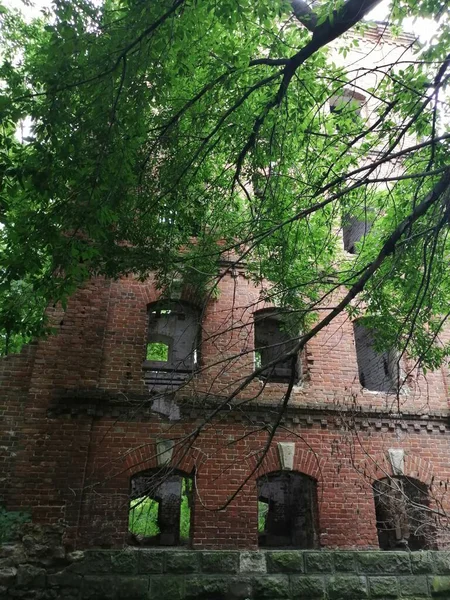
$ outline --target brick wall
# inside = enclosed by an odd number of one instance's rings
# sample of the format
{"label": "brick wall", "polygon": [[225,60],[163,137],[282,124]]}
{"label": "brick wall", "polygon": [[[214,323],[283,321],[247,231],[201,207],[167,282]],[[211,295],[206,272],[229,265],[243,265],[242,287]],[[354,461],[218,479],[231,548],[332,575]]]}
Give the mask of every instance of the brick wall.
{"label": "brick wall", "polygon": [[[260,300],[260,291],[241,271],[226,274],[220,284],[220,297],[209,302],[204,310],[200,372],[189,383],[170,395],[151,396],[142,378],[147,336],[147,306],[159,298],[152,281],[140,282],[131,277],[115,281],[92,280],[69,301],[66,311],[54,308],[52,316],[59,333],[24,349],[21,355],[3,359],[1,459],[7,466],[0,491],[9,508],[31,508],[36,522],[66,524],[66,541],[73,546],[120,546],[127,542],[127,518],[131,476],[142,470],[157,466],[156,441],[163,438],[175,441],[171,465],[189,474],[195,473],[196,495],[192,516],[192,543],[195,548],[257,548],[257,477],[280,469],[277,442],[286,441],[295,444],[294,468],[318,480],[320,545],[326,548],[374,548],[378,547],[371,481],[392,472],[386,457],[390,448],[404,449],[406,475],[431,484],[445,511],[448,506],[447,494],[443,492],[450,477],[450,442],[448,426],[448,374],[445,368],[426,375],[410,375],[407,392],[399,396],[360,389],[352,323],[343,314],[309,343],[303,357],[304,382],[295,388],[288,408],[265,459],[258,464],[268,442],[271,426],[276,423],[286,384],[253,382],[235,399],[242,404],[233,408],[226,400],[238,381],[250,374],[253,368],[253,312],[266,307]],[[446,546],[447,532],[444,526],[439,529],[439,547]],[[177,408],[168,416],[161,413],[161,401]]]}

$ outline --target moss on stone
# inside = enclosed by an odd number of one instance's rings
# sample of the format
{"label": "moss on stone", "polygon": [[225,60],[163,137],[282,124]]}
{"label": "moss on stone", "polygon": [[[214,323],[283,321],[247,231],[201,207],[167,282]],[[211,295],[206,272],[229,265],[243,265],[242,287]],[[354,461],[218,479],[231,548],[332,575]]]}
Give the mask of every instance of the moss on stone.
{"label": "moss on stone", "polygon": [[333,553],[325,551],[323,552],[309,552],[305,553],[306,573],[328,573],[333,571]]}
{"label": "moss on stone", "polygon": [[146,600],[148,596],[149,584],[149,579],[146,577],[122,577],[118,578],[117,595],[116,600]]}
{"label": "moss on stone", "polygon": [[226,577],[219,577],[200,575],[186,577],[185,584],[185,600],[220,600],[225,599],[228,589],[228,582]]}
{"label": "moss on stone", "polygon": [[370,574],[407,574],[411,573],[411,566],[409,553],[405,552],[382,552],[377,551],[373,552],[356,552],[357,562],[360,572]]}
{"label": "moss on stone", "polygon": [[304,568],[303,553],[300,551],[275,551],[266,553],[267,567],[268,572],[273,573],[283,572],[302,573],[304,572]]}
{"label": "moss on stone", "polygon": [[322,599],[325,597],[324,580],[321,576],[299,575],[301,576],[290,576],[290,582],[291,596],[292,600],[311,600]]}
{"label": "moss on stone", "polygon": [[149,600],[184,600],[185,596],[184,589],[184,577],[181,575],[169,575],[154,575],[150,577],[150,587]]}
{"label": "moss on stone", "polygon": [[279,575],[278,576],[272,575],[267,576],[261,576],[254,580],[253,587],[254,597],[260,600],[271,600],[290,599],[289,580],[287,576]]}
{"label": "moss on stone", "polygon": [[369,583],[369,587],[371,595],[375,598],[398,598],[397,579],[393,576],[376,576],[368,578]]}
{"label": "moss on stone", "polygon": [[223,551],[208,551],[202,553],[202,570],[206,573],[237,573],[239,570],[239,552]]}
{"label": "moss on stone", "polygon": [[141,549],[138,553],[138,572],[142,574],[150,573],[163,573],[163,564],[164,552],[155,550]]}
{"label": "moss on stone", "polygon": [[113,553],[111,557],[112,567],[112,572],[114,573],[132,575],[137,573],[138,567],[138,551],[130,549],[127,549],[122,551]]}
{"label": "moss on stone", "polygon": [[338,575],[330,578],[327,585],[328,596],[330,600],[362,600],[369,597],[365,579],[364,577],[347,575]]}
{"label": "moss on stone", "polygon": [[197,573],[200,569],[200,554],[193,551],[174,551],[166,554],[166,561],[165,570],[169,573]]}
{"label": "moss on stone", "polygon": [[432,597],[437,597],[446,599],[450,598],[450,576],[435,576],[429,578],[431,593]]}

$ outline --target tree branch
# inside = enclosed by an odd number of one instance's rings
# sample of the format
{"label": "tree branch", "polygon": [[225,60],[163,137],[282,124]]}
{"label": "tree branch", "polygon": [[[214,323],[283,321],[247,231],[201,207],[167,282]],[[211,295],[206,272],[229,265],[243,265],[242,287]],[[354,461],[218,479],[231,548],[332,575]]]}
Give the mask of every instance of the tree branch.
{"label": "tree branch", "polygon": [[291,0],[291,3],[294,14],[298,21],[311,31],[314,31],[317,25],[317,17],[316,13],[312,10],[304,0]]}

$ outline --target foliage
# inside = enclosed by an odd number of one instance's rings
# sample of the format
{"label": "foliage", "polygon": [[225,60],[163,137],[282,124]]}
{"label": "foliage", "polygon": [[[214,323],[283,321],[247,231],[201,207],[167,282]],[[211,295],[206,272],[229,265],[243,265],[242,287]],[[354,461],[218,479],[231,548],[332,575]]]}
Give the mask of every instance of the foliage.
{"label": "foliage", "polygon": [[269,507],[268,503],[264,502],[258,501],[258,533],[262,533],[265,531],[266,527],[266,519]]}
{"label": "foliage", "polygon": [[161,342],[154,342],[147,344],[146,360],[151,361],[156,361],[167,362],[169,354],[168,355],[169,349],[167,345]]}
{"label": "foliage", "polygon": [[[63,302],[92,274],[115,277],[129,272],[143,278],[156,271],[161,287],[170,285],[176,272],[202,293],[214,290],[219,259],[232,255],[245,261],[254,281],[269,280],[267,295],[275,304],[295,308],[299,330],[307,332],[301,343],[327,323],[323,318],[316,327],[318,305],[335,292],[347,298],[338,311],[361,312],[383,322],[381,346],[395,345],[415,356],[428,368],[434,368],[450,350],[435,343],[450,308],[450,272],[445,267],[448,257],[448,125],[437,113],[446,109],[449,21],[442,17],[433,45],[415,46],[413,59],[392,58],[369,91],[370,118],[357,115],[351,102],[331,114],[327,104],[347,88],[359,87],[361,72],[337,65],[328,48],[337,36],[339,51],[347,56],[359,41],[343,32],[365,14],[361,7],[377,2],[316,2],[317,25],[313,33],[294,19],[290,3],[237,0],[193,2],[178,0],[143,3],[136,0],[107,0],[99,4],[84,0],[58,0],[47,18],[26,23],[14,10],[1,9],[2,29],[0,161],[0,270],[2,351],[11,351],[11,336],[27,337],[43,332],[42,310],[45,303]],[[342,216],[370,207],[377,217],[356,258],[342,257],[338,232]],[[394,0],[391,12],[393,26],[399,29],[405,17],[442,15],[441,0]],[[24,117],[32,118],[32,132],[23,144],[15,137],[16,128]],[[413,211],[434,189],[440,189],[420,214]],[[380,162],[380,169],[366,163],[369,152]],[[404,152],[413,140],[421,140],[421,147]]]}
{"label": "foliage", "polygon": [[158,502],[148,497],[142,497],[131,500],[129,515],[129,531],[134,534],[148,537],[159,536],[160,530],[157,523],[158,519]]}
{"label": "foliage", "polygon": [[16,532],[22,524],[30,520],[30,516],[28,513],[16,511],[8,511],[4,508],[0,506],[0,544],[7,542],[13,539]]}
{"label": "foliage", "polygon": [[[158,501],[153,499],[148,496],[143,496],[130,501],[129,521],[129,531],[136,535],[141,535],[145,537],[153,537],[160,534],[160,529],[158,525],[158,509],[159,505]],[[189,539],[191,512],[189,499],[192,492],[192,485],[191,481],[187,479],[183,479],[182,484],[182,492],[180,510],[180,538],[185,541]]]}

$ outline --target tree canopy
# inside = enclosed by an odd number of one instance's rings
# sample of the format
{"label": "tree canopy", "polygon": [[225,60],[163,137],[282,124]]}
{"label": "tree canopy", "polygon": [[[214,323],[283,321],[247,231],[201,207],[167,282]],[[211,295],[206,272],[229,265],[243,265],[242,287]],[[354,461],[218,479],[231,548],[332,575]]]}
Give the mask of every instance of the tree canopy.
{"label": "tree canopy", "polygon": [[[219,262],[225,258],[243,261],[255,281],[270,281],[267,294],[275,304],[295,309],[305,334],[299,340],[299,348],[344,309],[383,324],[379,344],[394,345],[418,359],[425,368],[434,368],[450,350],[436,341],[450,311],[449,229],[450,215],[450,181],[448,99],[450,25],[444,0],[393,0],[384,35],[397,36],[406,17],[425,17],[438,24],[433,42],[425,45],[411,39],[408,57],[398,56],[381,66],[362,61],[357,68],[344,59],[372,27],[364,17],[380,0],[345,0],[253,2],[249,0],[159,0],[106,0],[102,2],[56,0],[47,16],[26,23],[18,12],[1,6],[0,126],[0,326],[4,353],[15,350],[19,341],[44,332],[44,306],[65,300],[93,274],[116,277],[129,272],[143,278],[155,271],[163,288],[176,276],[186,278],[206,294],[214,292]],[[342,253],[340,231],[344,218],[370,212],[372,226],[353,257]],[[350,101],[330,112],[329,103],[349,89],[363,92],[368,109],[360,114]],[[19,141],[16,130],[24,118],[32,119],[31,135]],[[338,298],[325,318],[317,315],[317,307],[328,297]],[[376,76],[371,89],[361,89],[360,78],[371,72]]]}

